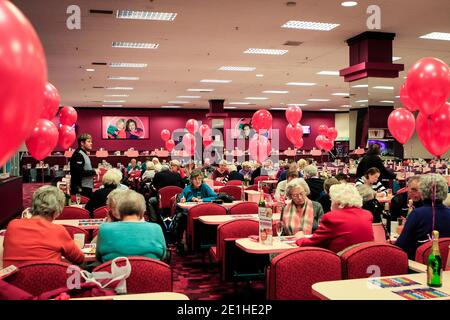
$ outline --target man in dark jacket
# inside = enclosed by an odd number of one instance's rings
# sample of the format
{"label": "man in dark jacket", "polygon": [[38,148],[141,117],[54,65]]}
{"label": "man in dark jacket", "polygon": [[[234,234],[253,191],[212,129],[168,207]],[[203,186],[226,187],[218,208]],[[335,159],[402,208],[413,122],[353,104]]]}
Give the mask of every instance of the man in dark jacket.
{"label": "man in dark jacket", "polygon": [[92,139],[91,135],[85,133],[78,136],[78,148],[75,150],[70,159],[70,173],[71,177],[70,184],[70,190],[71,194],[80,194],[87,197],[91,197],[94,184],[94,176],[98,174],[92,167],[88,152],[92,150]]}
{"label": "man in dark jacket", "polygon": [[358,178],[362,177],[366,173],[369,168],[375,167],[380,170],[380,180],[387,179],[395,179],[396,175],[385,168],[382,160],[380,157],[380,145],[375,143],[370,145],[368,150],[365,156],[361,160],[358,165],[356,174]]}
{"label": "man in dark jacket", "polygon": [[324,180],[318,177],[318,172],[317,168],[313,165],[309,165],[304,168],[304,172],[305,180],[308,185],[310,189],[310,193],[308,197],[309,199],[313,201],[317,201],[324,191]]}
{"label": "man in dark jacket", "polygon": [[[407,216],[409,211],[422,206],[422,202],[419,189],[420,176],[416,175],[409,178],[407,182],[407,192],[403,192],[396,195],[391,199],[390,210],[391,220],[395,222],[398,218]],[[412,200],[412,204],[411,209],[409,204],[409,200]]]}

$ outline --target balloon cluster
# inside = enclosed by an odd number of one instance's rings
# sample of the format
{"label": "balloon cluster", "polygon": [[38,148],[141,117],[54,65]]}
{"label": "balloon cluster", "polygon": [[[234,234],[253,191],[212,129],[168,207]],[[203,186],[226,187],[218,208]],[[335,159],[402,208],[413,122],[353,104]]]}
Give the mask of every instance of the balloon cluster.
{"label": "balloon cluster", "polygon": [[[421,59],[415,63],[408,73],[406,82],[402,86],[400,92],[400,98],[403,103],[405,108],[395,109],[390,115],[388,119],[388,127],[391,133],[400,143],[404,144],[410,139],[414,132],[414,126],[416,129],[420,140],[426,149],[432,154],[439,157],[446,152],[450,147],[450,104],[446,102],[450,95],[450,70],[448,65],[440,59],[429,57]],[[415,122],[412,112],[420,111]]]}
{"label": "balloon cluster", "polygon": [[293,144],[295,148],[300,149],[303,145],[304,142],[302,137],[303,135],[303,128],[300,123],[302,116],[302,109],[298,106],[290,106],[286,111],[285,115],[287,120],[290,123],[286,127],[286,135],[289,141]]}
{"label": "balloon cluster", "polygon": [[338,136],[338,132],[336,128],[332,127],[328,128],[327,126],[323,124],[319,126],[318,130],[319,134],[316,138],[315,142],[317,147],[326,151],[327,152],[331,151],[334,145],[334,141],[337,137]]}
{"label": "balloon cluster", "polygon": [[162,139],[165,143],[165,148],[170,152],[172,151],[175,146],[175,143],[173,139],[171,139],[171,134],[169,130],[167,129],[163,129],[160,134]]}
{"label": "balloon cluster", "polygon": [[252,118],[252,126],[256,133],[251,138],[249,144],[249,151],[250,155],[254,160],[258,162],[262,162],[268,158],[270,154],[271,150],[271,144],[268,138],[270,135],[270,131],[272,127],[272,116],[270,112],[264,109],[262,109],[255,112]]}

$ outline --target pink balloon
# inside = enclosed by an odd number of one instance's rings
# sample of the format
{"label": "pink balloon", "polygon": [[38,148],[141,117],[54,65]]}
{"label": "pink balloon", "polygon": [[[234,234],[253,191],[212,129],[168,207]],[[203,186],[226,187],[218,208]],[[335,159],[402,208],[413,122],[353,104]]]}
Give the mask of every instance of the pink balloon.
{"label": "pink balloon", "polygon": [[182,142],[184,146],[185,151],[190,155],[193,155],[195,152],[196,142],[194,134],[188,133],[183,136]]}
{"label": "pink balloon", "polygon": [[298,139],[298,140],[293,143],[295,148],[300,149],[301,149],[304,143],[304,140],[301,138]]}
{"label": "pink balloon", "polygon": [[36,124],[31,134],[25,142],[28,149],[33,158],[40,161],[48,156],[58,143],[58,130],[54,123],[47,119],[39,119]]}
{"label": "pink balloon", "polygon": [[24,141],[32,132],[42,110],[44,98],[43,92],[47,81],[47,67],[45,55],[40,41],[29,21],[16,6],[9,1],[0,1],[0,50],[1,54],[0,65],[0,126],[1,130],[0,139],[0,167],[13,155]]}
{"label": "pink balloon", "polygon": [[262,109],[255,112],[252,118],[252,126],[254,130],[258,133],[263,133],[269,130],[272,126],[272,116],[269,111],[265,110],[266,109]]}
{"label": "pink balloon", "polygon": [[44,98],[43,109],[42,109],[40,118],[43,118],[51,120],[53,119],[58,111],[60,99],[60,96],[57,90],[52,84],[48,82],[45,87],[44,94]]}
{"label": "pink balloon", "polygon": [[322,135],[318,135],[315,140],[315,142],[316,146],[320,149],[323,149],[323,144],[326,139],[326,136]]}
{"label": "pink balloon", "polygon": [[271,144],[269,140],[264,136],[255,134],[251,139],[249,143],[249,151],[251,158],[259,162],[262,162],[268,158],[270,154],[271,148]]}
{"label": "pink balloon", "polygon": [[438,111],[447,100],[450,93],[450,69],[446,63],[439,59],[431,57],[419,59],[415,64],[408,72],[406,86],[410,100],[426,115],[431,115]]}
{"label": "pink balloon", "polygon": [[326,136],[328,132],[328,128],[327,126],[322,124],[322,125],[319,126],[318,131],[319,135],[321,135]]}
{"label": "pink balloon", "polygon": [[412,112],[414,112],[418,110],[418,108],[413,102],[410,98],[406,87],[406,82],[401,86],[400,93],[400,98],[405,108]]}
{"label": "pink balloon", "polygon": [[447,152],[450,147],[450,104],[446,103],[439,111],[428,117],[421,112],[419,114],[416,121],[416,130],[420,140],[426,149],[432,154],[436,156],[440,156],[446,152]]}
{"label": "pink balloon", "polygon": [[303,134],[303,128],[300,123],[296,123],[295,125],[288,124],[286,127],[286,135],[288,139],[291,143],[295,144],[295,142],[302,138]]}
{"label": "pink balloon", "polygon": [[413,114],[409,111],[403,108],[399,108],[392,111],[388,118],[388,126],[389,130],[394,138],[402,144],[404,144],[410,139],[414,132],[415,124],[415,119]]}
{"label": "pink balloon", "polygon": [[69,148],[75,142],[76,138],[75,130],[71,127],[66,125],[62,125],[59,130],[59,132],[58,145],[62,147],[65,150]]}
{"label": "pink balloon", "polygon": [[170,139],[169,139],[165,141],[165,146],[168,151],[171,152],[175,146],[175,144],[174,140]]}
{"label": "pink balloon", "polygon": [[337,138],[338,134],[338,132],[336,128],[335,127],[331,127],[327,129],[327,135],[326,133],[327,138],[333,141]]}
{"label": "pink balloon", "polygon": [[198,132],[199,125],[198,127],[198,122],[194,119],[189,119],[186,123],[186,129],[192,134],[194,134],[197,130]]}
{"label": "pink balloon", "polygon": [[299,123],[302,117],[302,111],[300,107],[298,106],[290,106],[286,111],[285,115],[288,122],[293,126],[294,126],[298,123]]}
{"label": "pink balloon", "polygon": [[200,134],[203,138],[205,134],[209,131],[210,131],[210,127],[206,124],[202,124],[200,127]]}
{"label": "pink balloon", "polygon": [[65,106],[59,111],[60,122],[62,125],[66,125],[71,126],[76,123],[77,119],[77,113],[75,109],[73,107],[69,106]]}
{"label": "pink balloon", "polygon": [[160,134],[161,137],[163,141],[167,141],[171,138],[171,134],[169,130],[167,129],[163,129]]}

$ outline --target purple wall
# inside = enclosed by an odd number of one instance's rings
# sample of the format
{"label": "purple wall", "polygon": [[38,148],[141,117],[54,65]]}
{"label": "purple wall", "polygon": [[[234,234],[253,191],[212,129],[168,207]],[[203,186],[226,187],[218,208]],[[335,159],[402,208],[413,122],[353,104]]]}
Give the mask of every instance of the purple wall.
{"label": "purple wall", "polygon": [[[160,133],[163,128],[172,131],[179,128],[184,128],[187,120],[193,118],[200,121],[206,122],[210,125],[205,116],[208,110],[170,110],[152,109],[148,110],[138,109],[95,109],[77,108],[78,115],[77,128],[77,134],[86,132],[91,134],[93,138],[93,149],[105,148],[107,151],[126,150],[131,147],[137,150],[153,150],[157,148],[163,147],[164,143],[160,137]],[[126,115],[149,116],[150,138],[146,140],[103,140],[101,137],[101,116]],[[324,124],[330,127],[335,125],[334,113],[314,112],[303,112],[301,125],[311,125],[311,134],[303,137],[304,141],[304,149],[311,149],[315,144],[315,138],[317,135],[319,125]],[[285,111],[271,111],[273,118],[273,129],[280,129],[280,149],[283,150],[293,146],[287,139],[285,133],[285,128],[288,123],[285,118]],[[228,114],[229,118],[242,117],[252,117],[254,111],[235,111],[225,110]],[[225,119],[225,129],[230,128],[230,119]]]}

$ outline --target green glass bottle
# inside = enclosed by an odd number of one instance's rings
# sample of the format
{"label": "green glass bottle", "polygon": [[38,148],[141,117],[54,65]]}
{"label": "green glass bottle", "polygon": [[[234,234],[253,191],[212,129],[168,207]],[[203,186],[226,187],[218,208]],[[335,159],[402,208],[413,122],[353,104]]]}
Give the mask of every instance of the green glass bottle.
{"label": "green glass bottle", "polygon": [[439,242],[438,244],[439,236],[439,232],[435,230],[433,232],[433,240],[431,253],[428,257],[427,270],[427,285],[431,287],[442,287],[442,260],[439,248]]}
{"label": "green glass bottle", "polygon": [[266,205],[264,197],[264,194],[263,190],[261,190],[260,199],[258,203],[258,215],[259,217],[266,216]]}

